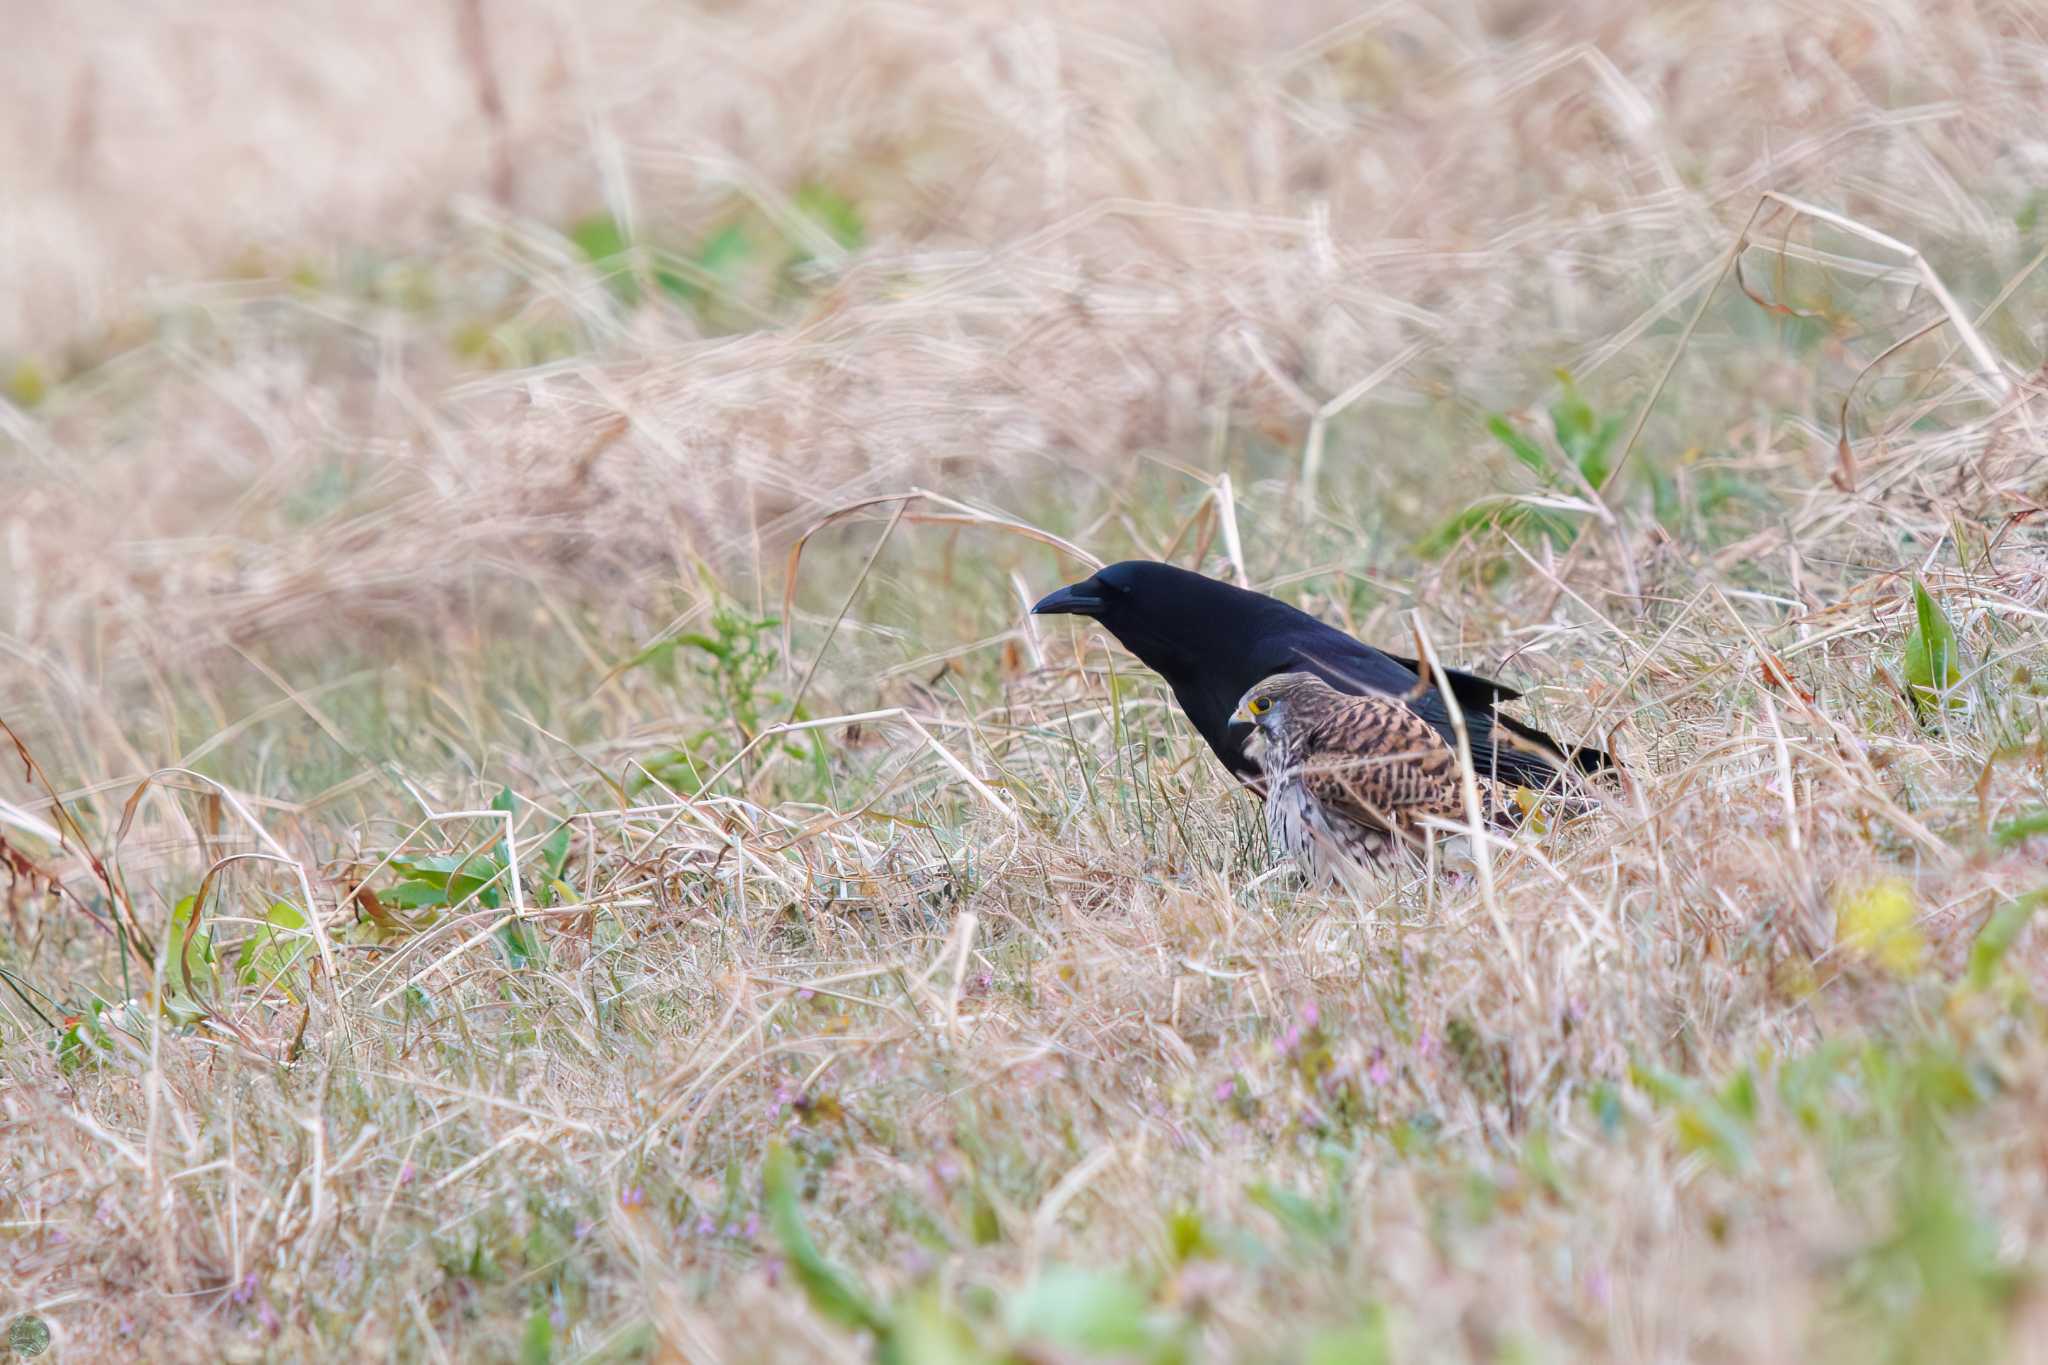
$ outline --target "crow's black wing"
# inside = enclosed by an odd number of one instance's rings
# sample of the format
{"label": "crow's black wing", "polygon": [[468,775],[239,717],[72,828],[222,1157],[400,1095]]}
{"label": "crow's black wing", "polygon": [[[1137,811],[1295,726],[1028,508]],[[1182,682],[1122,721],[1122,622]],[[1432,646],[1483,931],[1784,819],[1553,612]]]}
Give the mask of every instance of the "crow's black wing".
{"label": "crow's black wing", "polygon": [[[1421,678],[1417,662],[1386,654],[1310,617],[1308,623],[1268,635],[1257,654],[1261,677],[1298,668],[1312,672],[1340,690],[1351,694],[1380,693],[1397,697],[1453,745],[1456,731],[1440,691]],[[1520,696],[1516,690],[1469,673],[1445,670],[1463,715],[1477,773],[1540,789],[1556,781],[1557,765],[1566,758],[1560,746],[1540,731],[1495,712],[1496,704]],[[1583,748],[1568,756],[1574,764],[1590,772],[1606,764],[1605,756]]]}

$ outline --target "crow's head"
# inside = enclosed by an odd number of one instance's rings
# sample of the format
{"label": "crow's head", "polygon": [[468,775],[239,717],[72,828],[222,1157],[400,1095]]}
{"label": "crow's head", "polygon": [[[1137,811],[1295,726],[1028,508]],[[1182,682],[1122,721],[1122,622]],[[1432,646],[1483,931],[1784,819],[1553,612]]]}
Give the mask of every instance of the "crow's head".
{"label": "crow's head", "polygon": [[1170,677],[1192,666],[1229,667],[1239,642],[1248,637],[1267,600],[1242,589],[1172,565],[1150,561],[1126,561],[1107,566],[1086,579],[1049,594],[1032,607],[1034,614],[1073,614],[1093,618],[1144,662]]}

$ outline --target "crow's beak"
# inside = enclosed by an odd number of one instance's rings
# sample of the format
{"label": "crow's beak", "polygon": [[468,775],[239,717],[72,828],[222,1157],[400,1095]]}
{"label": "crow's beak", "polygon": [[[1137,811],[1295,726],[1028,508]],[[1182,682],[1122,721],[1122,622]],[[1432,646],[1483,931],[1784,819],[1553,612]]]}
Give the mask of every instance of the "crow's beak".
{"label": "crow's beak", "polygon": [[1072,614],[1094,617],[1104,604],[1102,598],[1094,593],[1083,583],[1061,588],[1045,596],[1032,607],[1032,613],[1041,615],[1060,614]]}

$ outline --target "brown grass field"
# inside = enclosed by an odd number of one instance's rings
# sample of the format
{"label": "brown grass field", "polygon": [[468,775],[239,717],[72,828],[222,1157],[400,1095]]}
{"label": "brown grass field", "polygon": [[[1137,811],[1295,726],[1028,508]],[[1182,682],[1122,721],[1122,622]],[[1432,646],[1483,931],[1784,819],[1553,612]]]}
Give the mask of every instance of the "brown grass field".
{"label": "brown grass field", "polygon": [[[812,3],[10,4],[0,93],[0,1318],[17,1359],[1032,1362],[1956,1362],[2048,1359],[2048,931],[2028,923],[2048,889],[2048,16],[2021,0],[1775,3]],[[1402,654],[1413,641],[1526,689],[1521,715],[1627,761],[1602,810],[1476,849],[1476,876],[1324,895],[1269,867],[1262,824],[1149,674],[1076,618],[1028,618],[1024,604],[1098,562],[1138,555],[1244,578]]]}

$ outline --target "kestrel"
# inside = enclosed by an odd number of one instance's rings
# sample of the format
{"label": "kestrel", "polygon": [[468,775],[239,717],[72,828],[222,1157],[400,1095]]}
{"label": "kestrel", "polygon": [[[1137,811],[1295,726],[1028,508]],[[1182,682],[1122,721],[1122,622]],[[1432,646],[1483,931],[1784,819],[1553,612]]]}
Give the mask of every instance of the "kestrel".
{"label": "kestrel", "polygon": [[[1401,701],[1384,695],[1346,695],[1310,673],[1289,672],[1262,680],[1244,694],[1230,723],[1265,776],[1267,829],[1273,850],[1291,857],[1311,881],[1340,881],[1353,865],[1378,866],[1399,855],[1420,856],[1427,843],[1427,822],[1464,824],[1468,814],[1457,753],[1438,731]],[[1489,826],[1506,829],[1518,823],[1523,809],[1515,785],[1476,773],[1480,818]]]}

